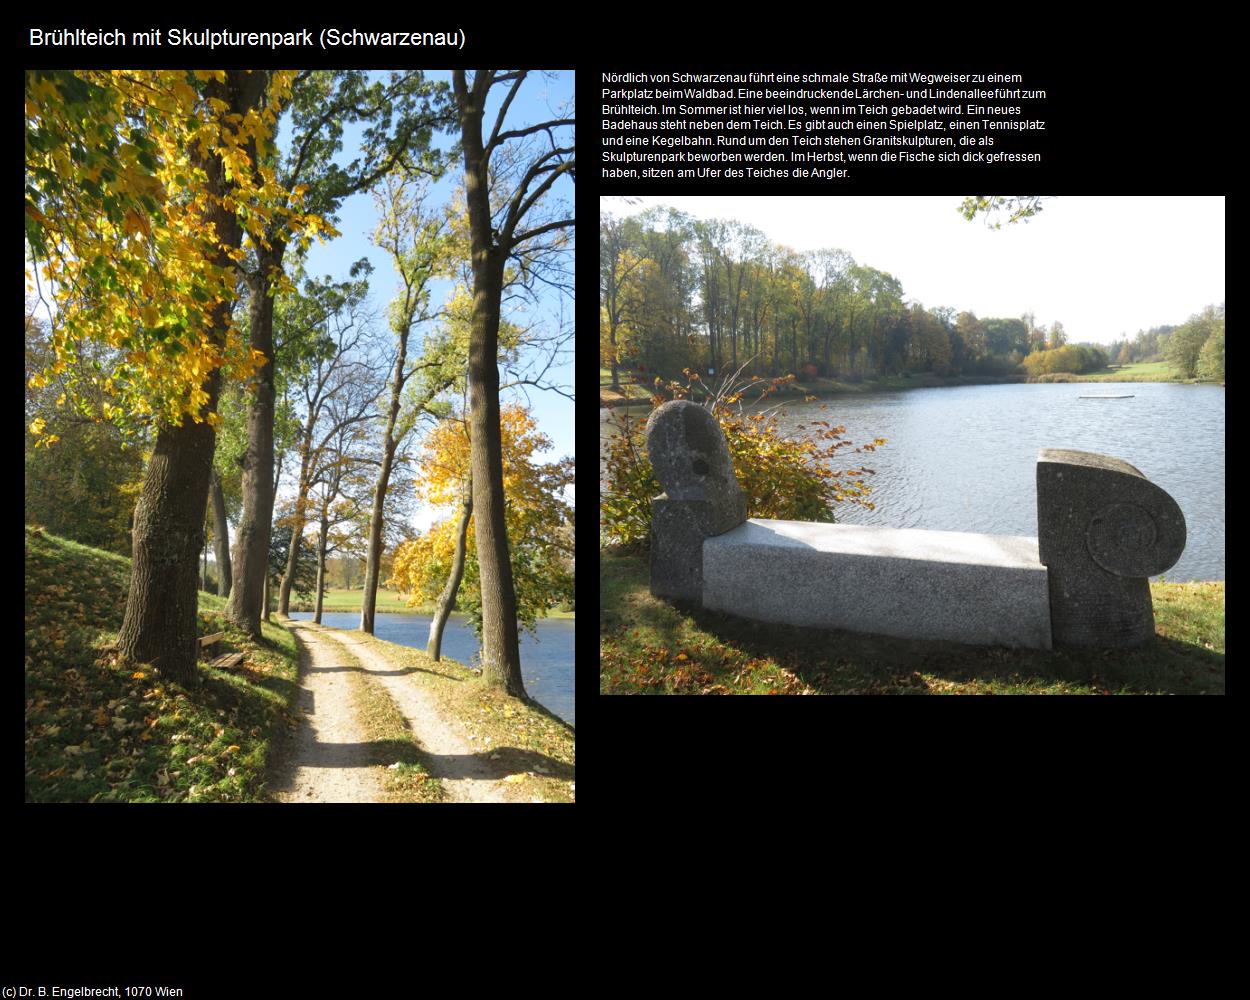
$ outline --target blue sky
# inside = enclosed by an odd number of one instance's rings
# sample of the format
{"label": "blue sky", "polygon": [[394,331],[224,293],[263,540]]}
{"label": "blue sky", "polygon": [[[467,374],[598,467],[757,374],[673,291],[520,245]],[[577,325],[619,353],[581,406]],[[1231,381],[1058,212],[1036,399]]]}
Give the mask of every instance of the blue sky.
{"label": "blue sky", "polygon": [[[367,256],[374,268],[370,281],[370,299],[381,328],[385,329],[386,307],[401,286],[388,255],[369,241],[378,221],[373,196],[366,192],[347,199],[340,208],[338,228],[341,236],[325,244],[317,244],[310,250],[306,267],[309,276],[329,275],[336,280],[345,280],[352,262]],[[535,71],[528,76],[508,111],[505,128],[517,128],[558,117],[552,112],[573,98],[574,74],[568,71],[546,74]],[[528,387],[528,404],[542,432],[553,442],[552,450],[545,455],[548,461],[573,453],[574,402],[558,393]],[[460,180],[461,169],[457,168],[430,187],[426,207],[445,204]],[[527,317],[527,323],[538,319],[552,330],[559,322],[559,297],[552,291],[541,300],[539,308]],[[546,380],[573,391],[573,360],[570,341],[569,355],[547,372]],[[345,165],[357,156],[361,129],[345,128],[344,146],[338,160]],[[484,119],[491,124],[509,85],[494,86]],[[563,199],[572,207],[574,186],[565,178],[555,184],[548,197]],[[434,288],[435,302],[450,292],[451,282],[439,282]],[[503,391],[503,401],[526,400],[519,388]],[[425,510],[416,517],[417,528],[426,529],[434,516]],[[444,135],[435,137],[435,146],[450,148],[455,137]],[[427,79],[450,80],[450,71],[427,71]],[[572,323],[573,303],[564,302],[565,324]],[[384,80],[389,74],[380,71],[374,76]],[[424,330],[418,330],[415,340],[418,345]],[[285,138],[280,132],[279,143],[285,147]]]}
{"label": "blue sky", "polygon": [[1106,343],[1161,324],[1180,325],[1207,305],[1225,302],[1225,199],[1221,197],[1055,197],[1046,200],[1039,216],[995,231],[963,219],[957,210],[963,198],[952,195],[933,197],[682,197],[602,198],[601,209],[621,217],[666,204],[699,218],[737,219],[755,226],[775,242],[802,252],[831,246],[846,250],[858,261],[899,277],[909,301],[972,311],[981,317],[1016,317],[1031,309],[1040,325],[1061,321],[1070,342]]}

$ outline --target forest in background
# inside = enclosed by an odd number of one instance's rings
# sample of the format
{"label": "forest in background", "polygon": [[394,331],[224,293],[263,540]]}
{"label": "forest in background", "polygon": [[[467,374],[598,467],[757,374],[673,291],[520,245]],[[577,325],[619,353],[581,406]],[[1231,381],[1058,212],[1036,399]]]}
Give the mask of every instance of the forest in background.
{"label": "forest in background", "polygon": [[1110,365],[1167,359],[1176,377],[1223,380],[1223,306],[1208,306],[1182,326],[1159,326],[1107,345],[1070,343],[1062,323],[1038,324],[1032,312],[1016,317],[979,317],[969,310],[907,302],[901,281],[837,248],[800,252],[774,242],[755,227],[733,220],[700,220],[674,209],[658,206],[624,219],[600,214],[600,358],[609,382],[671,378],[686,368],[717,374],[735,372],[749,362],[746,373],[769,377],[792,373],[850,381],[909,372],[1009,377],[1098,371]]}

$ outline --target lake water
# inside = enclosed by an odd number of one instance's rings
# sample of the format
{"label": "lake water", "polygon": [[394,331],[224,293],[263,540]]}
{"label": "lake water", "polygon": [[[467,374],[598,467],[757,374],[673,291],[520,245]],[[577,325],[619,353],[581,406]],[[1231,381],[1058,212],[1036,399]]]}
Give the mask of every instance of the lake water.
{"label": "lake water", "polygon": [[[542,619],[537,624],[537,638],[523,631],[520,642],[523,681],[528,694],[562,719],[575,725],[574,654],[574,619]],[[430,616],[384,612],[375,616],[375,638],[425,651],[429,636]],[[473,630],[463,619],[453,615],[444,628],[441,652],[444,657],[466,664],[474,664],[480,645]],[[325,626],[353,630],[359,628],[360,614],[356,613],[323,613],[322,622]],[[295,612],[289,617],[312,621],[312,612]]]}
{"label": "lake water", "polygon": [[[883,436],[889,443],[873,453],[847,454],[840,467],[872,467],[874,511],[843,503],[834,512],[841,523],[1036,536],[1036,460],[1039,449],[1050,447],[1100,452],[1125,460],[1174,497],[1185,515],[1188,535],[1182,559],[1162,576],[1171,581],[1224,580],[1225,498],[1225,391],[1222,387],[1160,383],[1059,383],[971,386],[885,392],[786,404],[779,425],[791,436],[802,436],[800,426],[821,419],[844,425],[855,446]],[[613,432],[613,415],[601,409],[601,442]],[[1132,399],[1078,399],[1083,394],[1134,394]]]}

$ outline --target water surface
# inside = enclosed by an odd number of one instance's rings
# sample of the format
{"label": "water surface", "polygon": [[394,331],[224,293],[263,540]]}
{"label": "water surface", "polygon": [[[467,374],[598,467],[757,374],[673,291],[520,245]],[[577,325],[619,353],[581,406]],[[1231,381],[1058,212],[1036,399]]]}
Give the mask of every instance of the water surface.
{"label": "water surface", "polygon": [[[856,446],[884,436],[890,443],[871,454],[848,455],[839,465],[871,467],[875,511],[843,503],[834,513],[842,523],[1036,536],[1036,458],[1041,448],[1066,448],[1104,453],[1125,460],[1174,497],[1185,516],[1189,538],[1180,561],[1162,576],[1172,581],[1224,579],[1225,461],[1224,455],[1225,389],[1215,386],[1156,383],[1061,383],[991,385],[890,391],[786,404],[779,425],[791,436],[802,436],[810,422],[823,419],[842,425]],[[613,433],[613,415],[601,410],[601,442]],[[1131,399],[1079,399],[1089,394],[1132,395]]]}

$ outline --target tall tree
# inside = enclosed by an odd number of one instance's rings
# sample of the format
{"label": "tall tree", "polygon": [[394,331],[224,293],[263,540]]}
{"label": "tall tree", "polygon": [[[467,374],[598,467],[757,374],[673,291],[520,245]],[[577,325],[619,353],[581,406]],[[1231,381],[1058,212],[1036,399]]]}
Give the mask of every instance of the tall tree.
{"label": "tall tree", "polygon": [[[320,624],[326,575],[327,557],[330,553],[359,547],[359,538],[367,534],[372,482],[370,467],[378,464],[369,447],[369,430],[367,425],[346,419],[351,403],[345,400],[332,400],[329,404],[332,423],[337,429],[323,456],[322,467],[315,485],[315,508],[319,524],[317,562],[317,597],[314,621]],[[344,524],[347,530],[337,530]]]}
{"label": "tall tree", "polygon": [[[506,535],[499,401],[498,340],[505,267],[513,259],[523,275],[533,275],[569,246],[568,234],[576,222],[570,210],[539,218],[532,214],[562,177],[575,178],[574,118],[570,113],[515,128],[504,128],[509,111],[529,71],[476,70],[470,81],[464,69],[453,71],[453,89],[459,115],[473,268],[473,315],[469,357],[469,394],[472,480],[476,544],[481,576],[483,635],[481,658],[485,681],[521,698],[526,695],[521,677],[516,597]],[[507,85],[488,137],[482,138],[487,99],[495,85]],[[509,153],[516,167],[509,191],[497,187],[508,171],[492,171],[492,158],[507,163]]]}
{"label": "tall tree", "polygon": [[[390,307],[390,325],[398,340],[386,404],[384,433],[372,507],[360,629],[369,634],[373,632],[377,590],[381,573],[384,509],[398,449],[423,414],[439,416],[433,401],[454,379],[459,366],[451,362],[453,347],[445,337],[426,336],[419,359],[410,364],[409,344],[415,329],[443,315],[431,305],[431,282],[448,269],[443,217],[424,210],[425,184],[416,185],[397,173],[384,179],[382,190],[374,193],[382,215],[373,240],[390,254],[404,287]],[[414,376],[419,376],[413,384],[405,404],[405,390]]]}
{"label": "tall tree", "polygon": [[305,528],[309,492],[334,457],[328,449],[345,426],[369,420],[378,393],[377,372],[366,348],[369,329],[363,310],[368,288],[366,276],[370,268],[365,258],[352,267],[352,281],[337,284],[328,280],[306,282],[302,295],[297,295],[288,316],[289,323],[304,325],[316,340],[316,349],[301,374],[294,379],[301,397],[303,420],[298,445],[299,468],[292,525],[293,531],[286,570],[280,583],[278,613],[288,615],[291,586],[294,581],[299,540]]}
{"label": "tall tree", "polygon": [[[295,77],[292,105],[292,141],[284,161],[272,160],[282,184],[304,197],[306,206],[333,221],[340,204],[349,194],[368,189],[389,171],[401,165],[410,170],[438,173],[439,154],[429,148],[433,130],[451,122],[445,103],[446,85],[427,82],[419,72],[392,73],[388,83],[372,82],[360,71],[307,71]],[[251,344],[266,358],[253,383],[254,400],[249,417],[248,447],[243,464],[243,507],[235,550],[234,589],[227,613],[240,626],[258,635],[274,497],[274,383],[273,290],[281,280],[288,242],[280,232],[268,232],[259,245],[247,278],[251,301]],[[364,122],[363,157],[344,168],[335,162],[346,124]]]}
{"label": "tall tree", "polygon": [[[518,619],[526,628],[533,628],[537,618],[559,602],[573,599],[572,547],[566,533],[573,520],[573,509],[564,496],[573,483],[573,458],[548,464],[533,460],[536,452],[550,449],[551,441],[539,432],[530,414],[518,404],[507,404],[501,410],[505,489],[509,500],[506,513],[511,562],[518,595]],[[463,420],[447,420],[426,437],[415,486],[420,498],[436,508],[459,508],[456,517],[436,522],[424,536],[402,546],[396,554],[393,580],[419,604],[436,597],[447,612],[455,601],[462,574],[466,584],[459,603],[476,627],[481,629],[483,602],[480,585],[480,564],[474,543],[465,544],[465,521],[474,513],[465,493],[470,467],[470,443]],[[432,623],[429,653],[434,657],[441,637],[442,614]]]}
{"label": "tall tree", "polygon": [[210,499],[213,522],[213,533],[218,576],[218,595],[228,597],[231,586],[231,570],[228,537],[228,521],[225,501],[220,475],[214,467],[211,475],[210,488]]}
{"label": "tall tree", "polygon": [[[1218,335],[1218,354],[1223,355],[1224,308],[1209,305],[1201,312],[1190,317],[1188,321],[1172,332],[1168,339],[1165,351],[1168,362],[1176,375],[1187,379],[1196,377],[1199,359],[1204,346],[1212,336]],[[1213,347],[1208,356],[1207,371],[1212,367],[1212,354],[1217,348]]]}
{"label": "tall tree", "polygon": [[214,446],[215,409],[225,364],[240,376],[253,359],[239,357],[237,332],[231,323],[235,276],[244,231],[259,214],[278,219],[288,234],[311,224],[288,210],[285,191],[257,169],[258,151],[269,148],[279,106],[289,86],[290,74],[240,71],[158,72],[67,74],[32,73],[27,75],[27,238],[62,300],[62,328],[55,336],[64,350],[83,337],[105,341],[125,351],[128,367],[113,389],[129,406],[103,405],[104,417],[120,421],[156,418],[155,444],[134,517],[132,575],[119,642],[123,657],[155,664],[162,674],[186,682],[195,679],[197,572]]}
{"label": "tall tree", "polygon": [[626,222],[605,214],[601,219],[600,238],[600,284],[601,300],[608,341],[607,351],[613,388],[619,388],[620,337],[627,324],[626,308],[630,298],[625,291],[631,278],[645,262],[646,258],[639,256],[629,248],[628,234],[632,231]]}

